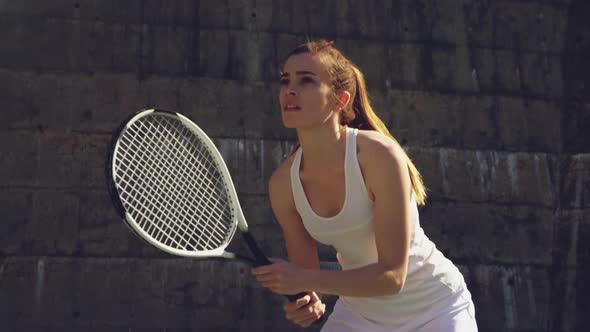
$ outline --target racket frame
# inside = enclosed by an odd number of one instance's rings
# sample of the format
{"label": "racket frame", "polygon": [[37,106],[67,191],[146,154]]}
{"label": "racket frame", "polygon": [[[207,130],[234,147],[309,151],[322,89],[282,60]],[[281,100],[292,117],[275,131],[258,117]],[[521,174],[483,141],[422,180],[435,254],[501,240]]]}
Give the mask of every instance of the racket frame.
{"label": "racket frame", "polygon": [[[210,258],[219,257],[229,259],[247,260],[255,264],[258,262],[266,264],[268,260],[260,250],[249,232],[247,223],[242,211],[232,178],[221,154],[213,142],[203,130],[182,114],[160,109],[146,109],[133,114],[124,120],[114,133],[108,151],[106,172],[107,184],[112,201],[118,213],[124,220],[126,225],[141,239],[161,250],[173,255],[197,258]],[[177,119],[197,136],[207,149],[217,166],[219,173],[223,179],[224,187],[229,200],[232,218],[232,226],[224,244],[217,248],[212,250],[190,251],[180,250],[162,244],[144,231],[135,221],[125,208],[119,196],[120,193],[115,182],[116,155],[120,145],[119,138],[131,127],[133,123],[141,118],[152,115],[155,113]],[[225,250],[235,235],[236,227],[239,229],[256,259],[254,260],[246,256],[239,255]]]}
{"label": "racket frame", "polygon": [[[119,215],[134,234],[145,242],[159,249],[172,255],[195,258],[219,258],[245,260],[256,266],[272,264],[258,246],[248,229],[248,225],[242,211],[232,178],[221,154],[213,142],[204,131],[184,115],[178,113],[160,109],[146,109],[133,114],[123,121],[113,134],[110,146],[107,152],[106,172],[107,186],[113,204]],[[132,216],[127,212],[119,196],[119,192],[115,182],[115,156],[119,147],[119,139],[130,127],[132,123],[153,113],[163,114],[178,119],[202,141],[214,159],[224,183],[224,187],[229,198],[232,217],[232,228],[224,244],[214,250],[194,251],[179,250],[162,244],[144,231],[134,220]],[[225,250],[235,235],[236,229],[239,229],[242,236],[255,259]],[[291,302],[308,294],[303,292],[295,295],[285,295]]]}

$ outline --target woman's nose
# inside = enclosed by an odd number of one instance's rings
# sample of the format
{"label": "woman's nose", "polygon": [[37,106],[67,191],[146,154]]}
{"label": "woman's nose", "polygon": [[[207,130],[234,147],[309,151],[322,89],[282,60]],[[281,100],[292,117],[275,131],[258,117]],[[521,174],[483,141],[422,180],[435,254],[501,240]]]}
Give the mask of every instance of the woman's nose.
{"label": "woman's nose", "polygon": [[297,95],[297,92],[293,89],[289,89],[287,92],[288,95],[295,96]]}

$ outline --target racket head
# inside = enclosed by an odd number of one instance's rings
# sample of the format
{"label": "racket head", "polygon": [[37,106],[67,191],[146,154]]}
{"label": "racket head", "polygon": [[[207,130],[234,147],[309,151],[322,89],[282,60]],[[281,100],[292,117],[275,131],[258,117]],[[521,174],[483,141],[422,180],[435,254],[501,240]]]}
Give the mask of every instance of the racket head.
{"label": "racket head", "polygon": [[229,172],[221,155],[209,137],[195,124],[183,115],[169,111],[152,109],[138,112],[125,120],[114,133],[106,164],[106,175],[110,196],[117,211],[134,233],[150,244],[170,254],[191,257],[206,257],[221,256],[232,259],[234,255],[225,251],[238,226],[247,228]]}

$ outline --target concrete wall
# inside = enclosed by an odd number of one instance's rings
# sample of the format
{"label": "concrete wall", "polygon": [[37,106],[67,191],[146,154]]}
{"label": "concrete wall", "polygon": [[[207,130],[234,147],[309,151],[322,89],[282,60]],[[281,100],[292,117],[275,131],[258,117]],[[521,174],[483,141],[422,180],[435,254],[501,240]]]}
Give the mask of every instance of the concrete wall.
{"label": "concrete wall", "polygon": [[[410,0],[372,1],[200,0],[0,1],[0,320],[3,331],[297,331],[281,317],[281,299],[256,285],[245,264],[172,258],[147,247],[127,230],[111,208],[103,175],[104,158],[112,130],[128,115],[143,108],[159,107],[187,114],[215,138],[228,162],[253,233],[273,256],[285,256],[281,235],[269,207],[265,187],[271,171],[285,156],[295,134],[282,128],[277,103],[277,74],[284,55],[308,36],[330,38],[364,70],[376,110],[415,161],[431,191],[428,205],[420,211],[423,227],[439,248],[459,265],[474,296],[480,331],[584,331],[590,322],[588,292],[590,251],[585,243],[590,236],[590,3],[582,0]],[[334,261],[333,251],[322,247],[322,261]]]}

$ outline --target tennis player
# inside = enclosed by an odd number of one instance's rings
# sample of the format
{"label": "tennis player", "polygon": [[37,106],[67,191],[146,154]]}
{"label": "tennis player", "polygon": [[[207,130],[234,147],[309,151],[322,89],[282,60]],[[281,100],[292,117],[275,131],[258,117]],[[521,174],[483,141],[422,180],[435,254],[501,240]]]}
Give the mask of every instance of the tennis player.
{"label": "tennis player", "polygon": [[[438,331],[477,331],[473,302],[460,271],[435,246],[427,237],[420,226],[417,206],[425,203],[426,193],[420,174],[400,145],[392,136],[371,108],[363,76],[359,69],[328,41],[320,40],[303,44],[290,53],[280,75],[280,105],[284,127],[297,129],[298,142],[290,156],[274,171],[269,184],[269,193],[273,211],[281,226],[290,262],[274,259],[272,264],[251,270],[263,286],[277,293],[290,294],[307,291],[309,295],[284,305],[286,318],[303,327],[309,326],[325,313],[325,305],[317,294],[331,294],[340,296],[321,330],[325,332]],[[342,270],[320,270],[316,241],[334,246]]]}

